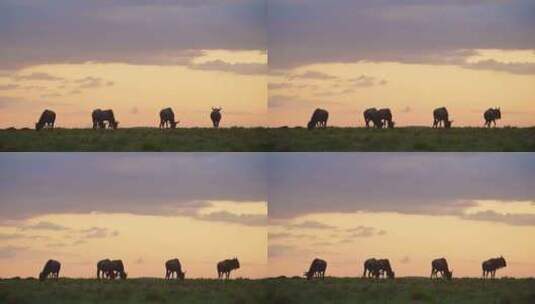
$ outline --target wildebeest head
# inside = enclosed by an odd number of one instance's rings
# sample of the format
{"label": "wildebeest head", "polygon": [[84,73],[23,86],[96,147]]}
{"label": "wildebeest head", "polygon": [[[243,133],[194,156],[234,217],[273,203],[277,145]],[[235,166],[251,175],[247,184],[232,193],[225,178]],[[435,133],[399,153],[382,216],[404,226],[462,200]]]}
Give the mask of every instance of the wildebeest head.
{"label": "wildebeest head", "polygon": [[452,278],[453,271],[452,270],[450,271],[445,271],[444,274],[446,278],[446,279],[451,280]]}
{"label": "wildebeest head", "polygon": [[180,280],[184,280],[185,278],[185,273],[187,272],[183,271],[185,272],[178,272],[178,277]]}
{"label": "wildebeest head", "polygon": [[231,261],[232,261],[232,264],[235,269],[239,269],[240,268],[240,264],[237,258],[238,257],[234,257]]}
{"label": "wildebeest head", "polygon": [[120,278],[124,280],[127,278],[127,273],[125,272],[121,272],[120,274]]}
{"label": "wildebeest head", "polygon": [[113,121],[115,122],[110,122],[110,124],[113,129],[117,129],[118,127],[119,121]]}
{"label": "wildebeest head", "polygon": [[38,131],[42,129],[44,127],[44,123],[42,122],[37,122],[35,125],[35,129]]}
{"label": "wildebeest head", "polygon": [[39,276],[39,280],[42,281],[44,281],[45,280],[47,275],[46,276],[45,272],[40,272]]}
{"label": "wildebeest head", "polygon": [[505,267],[507,266],[506,261],[503,256],[500,256],[500,257],[496,259],[496,266],[501,267]]}
{"label": "wildebeest head", "polygon": [[308,130],[310,130],[316,127],[316,122],[315,122],[312,120],[308,122],[307,126]]}
{"label": "wildebeest head", "polygon": [[313,276],[314,272],[313,274],[313,271],[306,271],[308,272],[304,272],[304,276],[305,276],[307,280],[311,280]]}
{"label": "wildebeest head", "polygon": [[215,112],[220,112],[222,109],[222,107],[217,108],[213,107],[212,106],[212,110],[213,114]]}
{"label": "wildebeest head", "polygon": [[501,111],[499,107],[494,110],[494,111],[497,119],[501,119]]}
{"label": "wildebeest head", "polygon": [[395,277],[395,273],[394,271],[391,271],[387,272],[387,277],[390,279],[394,279]]}
{"label": "wildebeest head", "polygon": [[394,128],[395,122],[393,121],[388,121],[388,127],[390,128]]}
{"label": "wildebeest head", "polygon": [[180,121],[172,121],[171,124],[171,128],[175,129],[177,125]]}
{"label": "wildebeest head", "polygon": [[453,122],[453,120],[448,120],[444,121],[444,124],[445,128],[451,128],[451,126]]}

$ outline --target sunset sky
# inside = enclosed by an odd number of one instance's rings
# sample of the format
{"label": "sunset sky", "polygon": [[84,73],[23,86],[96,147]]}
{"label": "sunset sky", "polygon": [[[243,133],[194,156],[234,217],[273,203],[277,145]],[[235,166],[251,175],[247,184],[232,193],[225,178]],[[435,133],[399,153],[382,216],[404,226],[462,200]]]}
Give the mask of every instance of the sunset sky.
{"label": "sunset sky", "polygon": [[165,107],[172,107],[181,126],[211,126],[209,115],[212,106],[223,107],[221,126],[259,126],[265,124],[267,85],[267,62],[264,0],[205,0],[201,1],[181,0],[90,1],[76,0],[45,1],[35,0],[7,0],[0,3],[0,127],[32,127],[44,108],[53,109],[57,114],[56,125],[64,127],[87,127],[91,125],[91,111],[96,108],[113,109],[120,126],[157,126],[159,122],[158,112]]}
{"label": "sunset sky", "polygon": [[213,278],[217,276],[216,263],[227,258],[238,257],[242,267],[231,276],[256,278],[265,276],[267,257],[267,215],[264,155],[258,154],[119,154],[93,153],[37,154],[2,154],[0,161],[0,277],[37,276],[48,258],[58,259],[62,264],[61,276],[74,277],[96,277],[96,262],[104,258],[123,259],[129,277],[163,277],[165,273],[164,261],[175,257],[179,258],[189,278]]}
{"label": "sunset sky", "polygon": [[458,0],[404,1],[392,0],[370,1],[336,0],[332,1],[314,0],[270,0],[268,21],[269,79],[269,96],[270,126],[305,125],[314,109],[320,107],[330,110],[330,125],[349,126],[363,125],[362,111],[370,107],[390,107],[397,125],[432,125],[432,109],[442,106],[448,107],[454,126],[483,126],[482,113],[490,107],[501,107],[503,118],[499,125],[535,126],[535,3],[530,0],[476,0],[464,1]]}
{"label": "sunset sky", "polygon": [[327,276],[362,276],[364,260],[371,257],[389,258],[397,276],[430,276],[432,259],[446,257],[456,277],[481,277],[481,261],[503,255],[509,265],[498,272],[498,276],[531,277],[535,272],[535,245],[532,238],[535,233],[535,191],[532,186],[535,175],[535,156],[530,154],[412,153],[298,153],[272,155],[269,160],[269,275],[301,276],[315,256],[328,261]]}

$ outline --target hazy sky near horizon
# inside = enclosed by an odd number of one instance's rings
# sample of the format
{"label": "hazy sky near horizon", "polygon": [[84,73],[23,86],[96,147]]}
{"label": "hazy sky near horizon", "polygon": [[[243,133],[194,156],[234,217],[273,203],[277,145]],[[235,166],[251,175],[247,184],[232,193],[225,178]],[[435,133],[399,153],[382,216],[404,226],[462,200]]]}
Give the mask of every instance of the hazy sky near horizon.
{"label": "hazy sky near horizon", "polygon": [[502,125],[530,126],[535,124],[535,3],[529,0],[492,1],[484,0],[462,1],[455,0],[409,1],[383,0],[379,1],[323,0],[268,0],[269,9],[268,28],[269,65],[270,69],[268,106],[270,113],[269,125],[305,125],[315,107],[327,108],[330,112],[329,120],[332,125],[347,126],[363,125],[362,111],[371,107],[391,107],[397,125],[432,125],[432,109],[442,106],[448,107],[455,126],[481,126],[483,122],[482,113],[490,107],[502,107]]}
{"label": "hazy sky near horizon", "polygon": [[121,126],[157,126],[159,122],[158,112],[165,107],[171,106],[182,126],[211,126],[209,115],[212,106],[223,107],[222,126],[259,126],[265,124],[267,62],[264,0],[191,1],[187,0],[86,1],[78,0],[43,1],[31,0],[5,0],[0,3],[0,127],[14,127],[32,126],[44,108],[56,110],[58,127],[87,127],[91,125],[91,111],[96,108],[113,108]]}
{"label": "hazy sky near horizon", "polygon": [[431,259],[445,256],[457,277],[468,276],[476,277],[481,275],[481,262],[489,258],[504,255],[509,267],[498,272],[500,276],[529,277],[535,272],[533,236],[535,232],[535,191],[531,183],[535,178],[535,156],[530,154],[488,153],[296,153],[272,155],[269,159],[269,247],[268,251],[269,275],[301,275],[315,256],[328,261],[328,276],[361,276],[365,259],[372,257],[389,258],[398,276],[429,276]]}
{"label": "hazy sky near horizon", "polygon": [[163,277],[165,260],[178,257],[190,278],[217,277],[216,262],[227,258],[238,257],[242,267],[232,276],[256,278],[265,276],[267,256],[267,200],[264,154],[156,153],[131,154],[99,153],[85,153],[33,154],[13,153],[0,156],[0,270],[0,277],[37,276],[46,259],[55,258],[63,263],[61,276],[76,277],[96,277],[96,262],[103,258],[122,259],[130,277]]}

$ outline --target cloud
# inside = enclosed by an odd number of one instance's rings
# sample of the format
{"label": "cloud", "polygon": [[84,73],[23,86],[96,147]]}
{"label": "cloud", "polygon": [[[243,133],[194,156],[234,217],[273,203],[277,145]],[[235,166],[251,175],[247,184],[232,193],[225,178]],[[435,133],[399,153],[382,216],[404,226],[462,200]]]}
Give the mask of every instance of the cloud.
{"label": "cloud", "polygon": [[3,246],[1,247],[0,248],[0,259],[5,259],[12,258],[17,256],[22,252],[27,250],[28,248],[29,247],[15,246]]}
{"label": "cloud", "polygon": [[386,85],[387,81],[383,79],[378,79],[372,76],[365,75],[361,75],[361,76],[349,79],[348,81],[352,86],[359,87],[370,87],[378,85]]}
{"label": "cloud", "polygon": [[[459,153],[455,154],[411,153],[376,153],[372,154],[332,153],[298,153],[296,154],[275,154],[270,157],[269,190],[270,195],[269,208],[270,219],[290,219],[309,214],[324,213],[385,212],[395,212],[405,214],[448,215],[462,217],[468,208],[476,206],[475,201],[482,200],[500,201],[504,204],[516,201],[533,201],[535,190],[529,182],[535,178],[535,156],[530,154],[477,154]],[[484,219],[511,223],[515,221],[527,224],[532,223],[532,216],[497,216],[486,214]]]}
{"label": "cloud", "polygon": [[268,246],[268,258],[272,258],[283,257],[288,256],[289,253],[294,251],[296,249],[292,246],[286,245],[280,245],[274,244]]}
{"label": "cloud", "polygon": [[214,212],[206,214],[200,214],[194,217],[197,219],[207,221],[211,221],[224,222],[244,225],[251,226],[265,226],[267,223],[267,215],[259,214],[236,214],[225,211],[220,211],[218,212]]}
{"label": "cloud", "polygon": [[267,73],[267,64],[257,63],[228,63],[221,60],[215,60],[207,62],[195,64],[190,64],[188,67],[191,69],[198,70],[217,71],[233,73],[245,75],[263,75]]}
{"label": "cloud", "polygon": [[337,79],[338,77],[330,75],[327,74],[322,72],[316,71],[307,71],[307,72],[300,74],[293,75],[289,75],[290,80],[291,79],[305,79],[324,80],[330,80]]}
{"label": "cloud", "polygon": [[[113,154],[73,154],[69,153],[49,154],[14,154],[3,154],[0,160],[2,171],[0,190],[2,201],[0,205],[0,221],[32,218],[39,215],[48,214],[101,212],[106,213],[127,213],[143,215],[152,215],[173,216],[180,215],[189,209],[192,217],[201,208],[207,206],[209,201],[262,202],[267,201],[267,189],[265,171],[265,154],[259,153],[227,154],[210,153],[202,154],[195,153],[167,154],[152,153],[134,154],[123,153]],[[251,218],[244,217],[239,220],[254,222]],[[215,214],[221,219],[225,215]]]}
{"label": "cloud", "polygon": [[463,219],[479,221],[483,221],[496,222],[510,225],[519,226],[535,226],[535,214],[508,214],[510,213],[503,214],[488,210],[486,211],[478,212],[470,214],[466,214],[461,216]]}
{"label": "cloud", "polygon": [[406,63],[449,64],[462,65],[467,52],[477,49],[535,49],[535,23],[532,13],[535,9],[535,2],[528,0],[496,1],[474,1],[464,2],[455,0],[413,1],[398,1],[394,0],[372,1],[337,0],[328,2],[320,0],[300,1],[285,0],[268,1],[268,26],[270,66],[277,69],[286,69],[318,63],[341,63],[363,61],[393,61]]}
{"label": "cloud", "polygon": [[366,238],[374,236],[381,236],[386,234],[386,230],[379,230],[373,227],[358,225],[360,226],[358,226],[354,228],[346,229],[347,232],[350,232],[350,237],[353,238]]}
{"label": "cloud", "polygon": [[47,73],[41,72],[33,72],[33,73],[25,75],[13,75],[11,78],[16,81],[24,81],[28,80],[35,81],[60,81],[64,80],[64,78],[51,75]]}
{"label": "cloud", "polygon": [[106,228],[98,227],[90,227],[92,228],[84,229],[79,231],[82,235],[83,237],[88,239],[103,238],[114,237],[119,235],[119,232],[115,230],[110,230]]}
{"label": "cloud", "polygon": [[271,90],[284,89],[293,87],[294,86],[290,83],[268,83],[268,90]]}
{"label": "cloud", "polygon": [[151,64],[166,65],[187,64],[203,50],[266,50],[265,17],[265,4],[263,0],[185,1],[123,1],[46,0],[44,1],[3,1],[0,5],[0,41],[5,41],[0,48],[0,69],[5,68],[15,69],[38,64],[100,62],[117,62],[133,64]]}
{"label": "cloud", "polygon": [[109,87],[114,85],[114,81],[107,81],[101,78],[97,77],[88,76],[86,77],[74,80],[73,82],[77,84],[77,88],[80,89],[98,88],[103,87]]}
{"label": "cloud", "polygon": [[19,227],[19,229],[23,231],[30,230],[39,230],[58,231],[65,231],[70,230],[70,229],[64,226],[50,222],[42,221],[35,224],[27,224]]}
{"label": "cloud", "polygon": [[6,85],[0,85],[0,90],[10,90],[19,88],[19,85],[15,84],[8,84]]}
{"label": "cloud", "polygon": [[535,74],[535,63],[507,63],[499,62],[495,60],[489,59],[490,60],[485,60],[472,63],[466,63],[462,65],[465,68],[479,70],[489,70],[503,72],[507,72],[515,74],[526,75],[531,75]]}
{"label": "cloud", "polygon": [[311,229],[336,229],[336,227],[334,226],[329,225],[316,221],[309,220],[300,223],[287,225],[288,228],[292,228]]}

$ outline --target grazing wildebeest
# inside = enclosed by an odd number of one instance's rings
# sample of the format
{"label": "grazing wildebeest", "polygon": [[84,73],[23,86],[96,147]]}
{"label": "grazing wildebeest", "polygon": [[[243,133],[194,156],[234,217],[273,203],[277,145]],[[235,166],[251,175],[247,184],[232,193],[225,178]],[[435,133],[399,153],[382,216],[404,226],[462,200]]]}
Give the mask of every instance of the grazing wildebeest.
{"label": "grazing wildebeest", "polygon": [[102,278],[111,278],[112,267],[111,260],[109,259],[103,259],[97,263],[97,278],[100,279],[102,274]]}
{"label": "grazing wildebeest", "polygon": [[49,127],[52,129],[54,128],[54,124],[55,122],[56,116],[55,112],[51,111],[52,110],[45,109],[41,115],[38,121],[35,125],[35,129],[38,131],[45,127]]}
{"label": "grazing wildebeest", "polygon": [[220,121],[222,117],[221,112],[222,108],[221,107],[217,108],[212,107],[212,111],[210,115],[213,125],[214,128],[218,128],[219,126]]}
{"label": "grazing wildebeest", "polygon": [[324,279],[325,273],[327,266],[327,262],[324,260],[317,258],[315,258],[312,262],[307,272],[304,272],[304,276],[309,280],[313,278],[317,278]]}
{"label": "grazing wildebeest", "polygon": [[180,121],[175,121],[175,116],[173,110],[170,108],[165,108],[160,111],[160,123],[159,128],[176,128],[176,127],[179,122]]}
{"label": "grazing wildebeest", "polygon": [[229,279],[231,270],[240,269],[240,264],[237,258],[236,257],[232,259],[226,259],[222,261],[220,261],[217,265],[218,278],[221,279],[225,278]]}
{"label": "grazing wildebeest", "polygon": [[122,261],[123,260],[113,260],[110,262],[110,266],[109,275],[110,279],[115,279],[118,275],[120,279],[125,279],[127,278],[127,274],[124,269],[124,265]]}
{"label": "grazing wildebeest", "polygon": [[364,263],[364,270],[363,277],[370,277],[379,278],[385,274],[389,278],[394,278],[395,274],[392,270],[390,263],[388,259],[381,259],[369,258]]}
{"label": "grazing wildebeest", "polygon": [[382,108],[384,109],[380,109],[376,112],[377,118],[381,123],[380,125],[382,126],[386,126],[389,128],[394,128],[394,123],[392,119],[392,114],[390,109],[388,108]]}
{"label": "grazing wildebeest", "polygon": [[317,127],[326,128],[329,115],[328,111],[321,109],[317,108],[313,113],[309,122],[307,126],[309,130],[313,129]]}
{"label": "grazing wildebeest", "polygon": [[366,128],[369,128],[369,125],[370,121],[373,122],[375,127],[380,128],[382,127],[382,123],[381,121],[377,119],[377,109],[375,108],[371,108],[367,109],[363,112],[364,118],[366,124]]}
{"label": "grazing wildebeest", "polygon": [[182,271],[181,263],[180,263],[179,259],[175,258],[175,259],[168,260],[165,264],[166,269],[166,273],[165,278],[167,279],[171,279],[173,278],[173,274],[176,274],[176,278],[179,279],[184,280],[185,276],[185,272]]}
{"label": "grazing wildebeest", "polygon": [[42,271],[39,275],[39,280],[43,281],[49,277],[51,274],[52,278],[58,279],[61,266],[60,262],[51,259],[46,262]]}
{"label": "grazing wildebeest", "polygon": [[438,108],[433,111],[433,117],[434,119],[433,124],[433,128],[438,128],[443,122],[444,127],[446,128],[450,128],[453,121],[449,119],[449,115],[447,109],[444,107],[440,107],[442,108]]}
{"label": "grazing wildebeest", "polygon": [[109,124],[109,128],[117,129],[119,122],[115,120],[114,114],[112,110],[107,110],[95,109],[92,113],[93,130],[94,129],[98,128],[97,127],[101,128],[105,128],[105,124],[106,120]]}
{"label": "grazing wildebeest", "polygon": [[485,122],[484,126],[491,128],[491,123],[494,123],[495,128],[496,126],[496,121],[497,119],[501,119],[501,112],[500,108],[493,108],[495,109],[490,108],[484,112],[484,116]]}
{"label": "grazing wildebeest", "polygon": [[442,278],[450,280],[452,279],[452,271],[449,270],[447,260],[444,258],[437,258],[432,261],[431,266],[432,264],[431,279],[434,278],[432,277],[438,278],[438,274],[440,271]]}
{"label": "grazing wildebeest", "polygon": [[482,265],[483,274],[483,278],[487,278],[489,274],[493,280],[495,277],[496,270],[502,268],[507,267],[506,262],[502,255],[501,257],[496,258],[492,258],[483,262]]}

